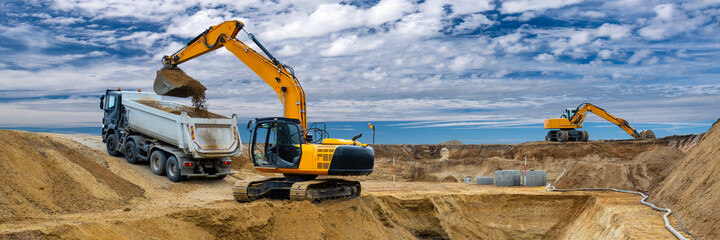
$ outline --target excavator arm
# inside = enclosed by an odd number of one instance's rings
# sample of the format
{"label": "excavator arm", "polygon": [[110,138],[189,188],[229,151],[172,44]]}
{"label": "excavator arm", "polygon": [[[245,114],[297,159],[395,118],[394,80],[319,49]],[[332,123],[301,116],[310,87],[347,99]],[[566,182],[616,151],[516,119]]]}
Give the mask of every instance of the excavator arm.
{"label": "excavator arm", "polygon": [[617,118],[601,108],[589,103],[583,103],[576,109],[576,113],[569,120],[571,124],[577,125],[581,125],[585,118],[587,114],[587,112],[591,112],[604,119],[610,122],[615,124],[632,136],[636,139],[638,139],[642,136],[632,127],[631,127],[627,121],[621,118]]}
{"label": "excavator arm", "polygon": [[[307,129],[306,107],[305,92],[294,74],[293,69],[288,66],[282,64],[269,53],[269,52],[252,34],[248,33],[248,37],[268,56],[266,57],[256,51],[243,42],[235,38],[242,29],[244,25],[241,21],[227,21],[209,28],[189,42],[186,46],[170,56],[163,57],[164,68],[171,69],[176,68],[178,65],[223,47],[232,53],[269,85],[273,88],[283,105],[285,117],[290,118],[299,119],[302,129]],[[166,76],[161,75],[161,69],[156,80],[156,86],[158,81],[165,82],[166,86],[176,86],[169,84]],[[159,94],[166,92],[171,89],[160,91]]]}

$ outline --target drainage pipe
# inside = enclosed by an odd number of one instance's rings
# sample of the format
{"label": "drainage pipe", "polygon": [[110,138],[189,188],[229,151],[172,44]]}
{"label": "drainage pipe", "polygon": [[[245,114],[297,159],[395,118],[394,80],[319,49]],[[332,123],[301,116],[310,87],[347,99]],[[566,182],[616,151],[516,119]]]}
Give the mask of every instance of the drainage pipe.
{"label": "drainage pipe", "polygon": [[683,236],[678,231],[673,228],[668,219],[668,215],[672,214],[672,210],[668,208],[662,208],[658,207],[651,203],[645,201],[649,196],[645,194],[640,192],[623,190],[608,188],[587,188],[565,189],[555,189],[555,187],[548,184],[549,191],[563,192],[578,191],[612,191],[624,193],[628,193],[637,194],[643,197],[641,200],[641,203],[652,208],[653,209],[659,211],[663,211],[667,212],[663,215],[663,219],[665,223],[665,227],[679,240],[689,240]]}

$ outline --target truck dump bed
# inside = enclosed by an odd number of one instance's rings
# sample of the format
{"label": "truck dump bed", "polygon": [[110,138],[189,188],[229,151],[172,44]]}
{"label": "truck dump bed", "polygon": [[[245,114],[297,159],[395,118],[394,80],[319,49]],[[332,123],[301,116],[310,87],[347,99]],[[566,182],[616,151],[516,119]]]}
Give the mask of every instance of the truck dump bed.
{"label": "truck dump bed", "polygon": [[241,142],[237,127],[237,119],[235,115],[230,118],[203,110],[199,111],[191,107],[169,101],[163,100],[161,96],[152,93],[132,92],[122,92],[122,103],[126,110],[127,121],[130,129],[179,148],[186,154],[198,158],[213,158],[235,156],[241,151]]}

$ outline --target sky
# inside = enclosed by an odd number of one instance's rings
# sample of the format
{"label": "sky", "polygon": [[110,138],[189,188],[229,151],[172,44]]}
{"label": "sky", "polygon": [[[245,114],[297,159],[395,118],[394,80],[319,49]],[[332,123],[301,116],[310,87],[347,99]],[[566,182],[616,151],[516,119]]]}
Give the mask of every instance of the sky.
{"label": "sky", "polygon": [[[147,1],[129,0],[92,0],[0,1],[0,116],[0,128],[61,132],[98,133],[102,115],[97,99],[107,88],[140,89],[151,92],[156,70],[162,67],[161,57],[175,52],[208,27],[229,20],[239,20],[282,62],[293,67],[306,93],[309,122],[327,122],[332,136],[347,138],[363,132],[362,142],[372,142],[368,121],[377,125],[377,143],[435,143],[455,139],[468,143],[507,143],[542,140],[547,131],[542,128],[543,119],[559,117],[564,109],[590,102],[627,121],[637,129],[651,129],[659,136],[705,132],[720,116],[720,0],[675,1],[635,0],[515,0],[505,1],[471,0],[290,1],[182,0]],[[282,105],[272,89],[230,53],[221,49],[180,65],[182,69],[208,87],[207,96],[210,110],[225,115],[236,113],[243,122],[256,117],[282,116]],[[592,139],[627,139],[631,136],[599,117],[589,115],[584,124]],[[237,38],[255,47],[242,31]],[[187,104],[187,99],[167,98]]]}

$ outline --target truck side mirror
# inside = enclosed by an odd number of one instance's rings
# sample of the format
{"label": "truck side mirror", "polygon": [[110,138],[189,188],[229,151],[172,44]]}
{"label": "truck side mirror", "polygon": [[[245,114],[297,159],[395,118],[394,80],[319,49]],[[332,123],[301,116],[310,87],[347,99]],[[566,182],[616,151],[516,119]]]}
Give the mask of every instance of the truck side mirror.
{"label": "truck side mirror", "polygon": [[103,95],[101,96],[100,97],[100,101],[99,105],[100,109],[104,109],[104,102],[105,96]]}

